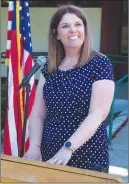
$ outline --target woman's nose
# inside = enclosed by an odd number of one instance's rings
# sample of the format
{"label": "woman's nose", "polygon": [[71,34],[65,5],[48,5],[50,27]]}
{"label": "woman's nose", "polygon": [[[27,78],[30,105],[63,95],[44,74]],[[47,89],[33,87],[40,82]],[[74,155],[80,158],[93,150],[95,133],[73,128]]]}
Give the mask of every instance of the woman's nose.
{"label": "woman's nose", "polygon": [[76,30],[75,26],[71,26],[70,28],[70,32],[75,32]]}

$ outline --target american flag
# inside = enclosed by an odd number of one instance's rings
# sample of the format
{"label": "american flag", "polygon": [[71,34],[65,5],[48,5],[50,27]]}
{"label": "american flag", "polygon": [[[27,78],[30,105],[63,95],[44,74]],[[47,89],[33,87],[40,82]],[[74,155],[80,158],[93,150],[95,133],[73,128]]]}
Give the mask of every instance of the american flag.
{"label": "american flag", "polygon": [[[4,154],[15,156],[19,156],[19,152],[21,152],[22,138],[24,118],[24,114],[25,100],[26,93],[24,88],[20,89],[20,91],[17,91],[19,85],[22,81],[22,80],[27,74],[31,69],[33,65],[32,50],[32,45],[31,36],[29,6],[28,1],[20,0],[18,1],[9,1],[8,14],[8,28],[7,37],[6,60],[6,64],[8,64],[9,71],[8,74],[8,102],[7,115],[5,127],[4,140]],[[24,151],[26,152],[28,148],[29,144],[28,126],[29,118],[30,113],[33,105],[35,94],[34,76],[33,76],[30,81],[31,87],[31,92],[29,97],[28,112],[27,121],[27,125],[25,141],[25,146]]]}

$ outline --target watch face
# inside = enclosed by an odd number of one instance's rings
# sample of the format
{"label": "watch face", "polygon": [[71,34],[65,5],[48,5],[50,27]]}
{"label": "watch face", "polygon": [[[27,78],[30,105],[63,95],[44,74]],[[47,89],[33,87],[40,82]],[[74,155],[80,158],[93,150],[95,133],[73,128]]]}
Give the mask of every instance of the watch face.
{"label": "watch face", "polygon": [[66,142],[65,145],[66,148],[70,148],[71,146],[71,142]]}

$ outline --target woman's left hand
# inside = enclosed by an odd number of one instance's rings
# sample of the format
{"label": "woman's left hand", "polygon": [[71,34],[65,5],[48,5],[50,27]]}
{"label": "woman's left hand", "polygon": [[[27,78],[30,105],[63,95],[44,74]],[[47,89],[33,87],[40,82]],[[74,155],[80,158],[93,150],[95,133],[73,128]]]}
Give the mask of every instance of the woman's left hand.
{"label": "woman's left hand", "polygon": [[67,164],[71,158],[72,154],[72,151],[66,149],[62,147],[52,158],[45,162],[47,162],[48,163],[62,165],[67,165]]}

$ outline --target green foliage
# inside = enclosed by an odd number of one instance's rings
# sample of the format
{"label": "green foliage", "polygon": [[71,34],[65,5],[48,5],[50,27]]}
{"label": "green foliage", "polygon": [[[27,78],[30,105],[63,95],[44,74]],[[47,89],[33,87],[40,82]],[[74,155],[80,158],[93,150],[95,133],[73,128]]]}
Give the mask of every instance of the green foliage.
{"label": "green foliage", "polygon": [[2,0],[2,3],[9,3],[9,0]]}

